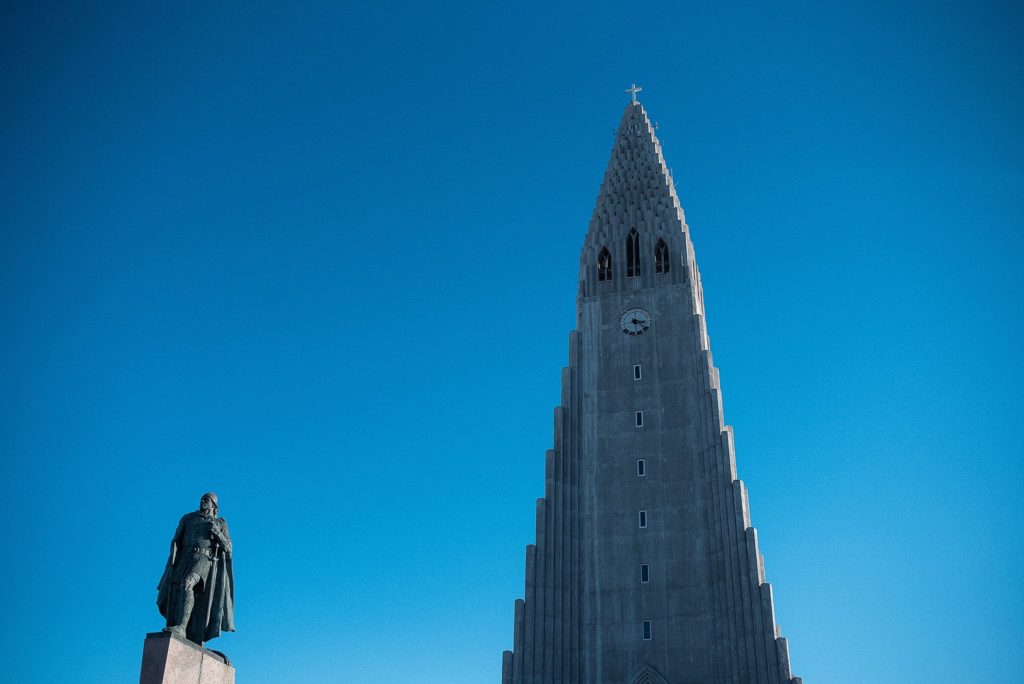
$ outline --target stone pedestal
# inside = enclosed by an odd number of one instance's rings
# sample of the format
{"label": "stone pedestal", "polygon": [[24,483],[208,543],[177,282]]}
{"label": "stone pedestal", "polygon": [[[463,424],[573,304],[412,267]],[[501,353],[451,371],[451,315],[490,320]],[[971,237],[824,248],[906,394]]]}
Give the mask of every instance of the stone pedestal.
{"label": "stone pedestal", "polygon": [[147,634],[144,646],[140,684],[235,684],[235,670],[226,657],[219,653],[202,647],[178,636],[165,632]]}

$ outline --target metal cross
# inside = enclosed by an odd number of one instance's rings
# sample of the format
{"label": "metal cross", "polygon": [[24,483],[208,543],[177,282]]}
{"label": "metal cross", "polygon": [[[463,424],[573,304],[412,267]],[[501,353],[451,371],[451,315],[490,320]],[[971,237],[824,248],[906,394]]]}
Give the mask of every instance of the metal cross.
{"label": "metal cross", "polygon": [[637,102],[637,92],[639,92],[643,89],[641,87],[637,87],[635,83],[630,86],[632,87],[624,91],[631,94],[633,104]]}

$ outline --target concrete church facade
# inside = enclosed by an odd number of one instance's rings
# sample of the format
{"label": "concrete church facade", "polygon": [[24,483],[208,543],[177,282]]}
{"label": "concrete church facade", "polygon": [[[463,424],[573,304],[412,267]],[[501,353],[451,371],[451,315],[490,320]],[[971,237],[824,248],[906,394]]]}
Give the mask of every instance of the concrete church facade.
{"label": "concrete church facade", "polygon": [[684,215],[652,124],[634,94],[623,116],[581,254],[576,329],[569,334],[569,366],[562,371],[562,398],[555,411],[554,446],[546,455],[545,493],[536,503],[536,543],[527,547],[525,598],[515,601],[513,650],[503,652],[502,684],[800,684],[790,673],[788,646],[775,623],[772,594],[749,515],[747,492],[737,475],[731,428],[724,423],[718,371],[713,365],[705,321],[701,281]]}

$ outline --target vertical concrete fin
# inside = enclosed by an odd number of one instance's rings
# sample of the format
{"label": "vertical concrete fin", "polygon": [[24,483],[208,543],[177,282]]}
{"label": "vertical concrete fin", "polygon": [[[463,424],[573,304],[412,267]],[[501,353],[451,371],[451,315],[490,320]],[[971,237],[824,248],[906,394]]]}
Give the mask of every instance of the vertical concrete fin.
{"label": "vertical concrete fin", "polygon": [[713,560],[713,575],[714,579],[713,596],[715,611],[715,639],[718,651],[717,658],[717,675],[722,682],[726,681],[729,665],[734,659],[733,648],[735,644],[735,628],[731,608],[731,585],[729,581],[730,551],[727,541],[728,537],[727,521],[720,482],[720,443],[716,443],[712,448],[707,450],[705,481],[709,494],[710,518],[714,523],[708,534],[714,549],[710,555]]}
{"label": "vertical concrete fin", "polygon": [[763,582],[760,587],[760,598],[763,618],[764,622],[762,628],[765,635],[766,647],[766,653],[768,665],[769,684],[785,684],[784,680],[779,679],[779,669],[778,650],[775,644],[776,634],[773,600],[771,585]]}
{"label": "vertical concrete fin", "polygon": [[736,514],[733,521],[733,528],[736,533],[735,551],[737,560],[737,575],[735,579],[739,591],[740,601],[738,608],[743,622],[745,675],[743,679],[744,684],[757,682],[758,661],[755,636],[758,626],[750,609],[752,603],[751,586],[748,569],[750,564],[746,535],[747,524],[744,506],[744,490],[742,481],[734,480],[731,489],[733,506]]}
{"label": "vertical concrete fin", "polygon": [[[695,300],[695,308],[697,313],[703,316],[705,310],[703,297],[701,271],[694,260],[692,272],[692,288]],[[706,329],[702,327],[702,333],[701,337],[704,341],[706,349],[707,338]]]}
{"label": "vertical concrete fin", "polygon": [[[709,391],[711,397],[712,419],[715,431],[719,433],[723,430],[725,425],[723,412],[722,395],[720,389],[716,386],[712,386]],[[713,366],[710,370],[714,371],[716,370]]]}
{"label": "vertical concrete fin", "polygon": [[547,594],[547,559],[549,555],[549,548],[547,530],[547,516],[548,508],[546,499],[538,499],[536,503],[536,530],[537,538],[535,566],[535,608],[533,613],[534,633],[533,648],[534,656],[532,676],[535,682],[542,681],[536,677],[544,671],[544,648],[547,614],[546,608]]}
{"label": "vertical concrete fin", "polygon": [[762,601],[762,605],[765,612],[766,620],[765,626],[768,632],[773,636],[778,637],[776,628],[772,587],[770,583],[765,582],[760,585]]}
{"label": "vertical concrete fin", "polygon": [[722,432],[723,443],[725,446],[725,456],[727,460],[727,475],[729,483],[738,479],[735,454],[734,430],[731,426],[726,425]]}
{"label": "vertical concrete fin", "polygon": [[513,684],[513,677],[512,673],[513,667],[512,663],[513,661],[513,652],[506,650],[502,654],[502,673],[501,680],[502,684]]}
{"label": "vertical concrete fin", "polygon": [[570,389],[567,385],[571,382],[571,372],[566,367],[562,372],[562,405],[555,412],[554,418],[555,422],[554,443],[557,454],[555,465],[555,482],[549,524],[551,531],[551,549],[549,555],[548,592],[551,598],[551,607],[548,613],[548,628],[546,637],[547,665],[545,675],[547,681],[552,681],[561,666],[561,650],[559,641],[561,633],[562,603],[562,587],[561,576],[563,569],[563,558],[565,551],[564,534],[566,474],[567,462],[564,440],[566,432],[565,421],[567,396]]}
{"label": "vertical concrete fin", "polygon": [[746,488],[742,480],[734,480],[734,489],[738,498],[738,505],[741,515],[740,523],[744,531],[751,527],[748,496]]}
{"label": "vertical concrete fin", "polygon": [[554,624],[553,608],[555,587],[554,576],[554,566],[555,556],[558,551],[558,538],[555,523],[558,507],[554,499],[554,491],[557,486],[558,477],[555,473],[557,465],[555,461],[556,452],[549,449],[550,458],[552,465],[552,490],[551,498],[545,508],[545,545],[543,555],[544,562],[542,639],[539,644],[542,650],[542,657],[540,661],[543,665],[541,681],[545,684],[551,684]]}
{"label": "vertical concrete fin", "polygon": [[580,456],[579,451],[580,429],[578,408],[581,404],[579,384],[579,349],[582,338],[577,330],[570,334],[570,362],[572,386],[570,409],[565,417],[569,426],[566,432],[568,439],[565,447],[568,458],[568,499],[566,507],[568,521],[566,533],[568,540],[568,566],[564,572],[567,579],[568,608],[565,634],[567,661],[564,665],[565,681],[573,682],[581,680],[581,668],[583,625],[580,602],[582,575],[580,564],[581,522],[580,513],[579,470]]}
{"label": "vertical concrete fin", "polygon": [[781,684],[789,684],[791,677],[791,670],[790,666],[788,642],[786,638],[781,636],[776,638],[776,649],[779,666],[779,673]]}
{"label": "vertical concrete fin", "polygon": [[521,599],[516,599],[514,609],[514,619],[513,660],[512,664],[513,678],[513,684],[523,684],[523,655],[524,651],[525,605],[525,601]]}
{"label": "vertical concrete fin", "polygon": [[553,420],[553,442],[555,449],[561,451],[564,427],[564,418],[563,414],[565,409],[562,405],[554,409]]}
{"label": "vertical concrete fin", "polygon": [[743,665],[746,657],[742,638],[742,617],[739,610],[738,558],[736,552],[736,538],[735,511],[732,500],[731,486],[723,452],[732,447],[725,440],[727,433],[720,433],[718,460],[720,466],[713,483],[721,508],[720,517],[721,521],[720,542],[725,563],[722,581],[725,585],[729,643],[725,656],[725,672],[723,681],[731,682],[735,678],[739,678],[744,669]]}
{"label": "vertical concrete fin", "polygon": [[[545,499],[550,502],[553,498],[555,476],[556,464],[556,453],[554,449],[550,449],[545,452]],[[539,536],[536,543],[541,544]],[[540,532],[539,522],[538,524],[538,532]]]}
{"label": "vertical concrete fin", "polygon": [[687,281],[690,285],[689,289],[690,295],[692,313],[697,314],[703,313],[703,309],[701,305],[701,297],[697,285],[698,275],[698,270],[696,265],[695,252],[692,241],[687,232],[686,239],[686,265]]}
{"label": "vertical concrete fin", "polygon": [[543,498],[536,499],[536,523],[535,527],[536,543],[536,547],[538,555],[543,552],[545,544],[545,518],[547,501]]}
{"label": "vertical concrete fin", "polygon": [[523,684],[533,684],[534,662],[535,630],[534,626],[537,612],[537,607],[535,587],[536,577],[536,546],[528,545],[526,549],[526,578],[523,651]]}
{"label": "vertical concrete fin", "polygon": [[[701,469],[699,479],[705,486],[698,492],[702,499],[707,538],[713,539],[716,535],[717,521],[713,488],[707,486],[714,478],[709,474],[714,471],[713,441],[708,424],[708,415],[710,411],[710,395],[705,391],[698,395],[699,401],[695,402],[695,406],[698,410],[694,423],[699,432],[697,439]],[[712,579],[710,600],[712,623],[710,627],[715,636],[714,642],[718,642],[718,633],[721,623],[719,596],[715,583]],[[699,364],[692,370],[696,376],[694,388],[706,388],[708,382],[704,367]],[[718,563],[713,544],[709,544],[707,559],[709,576],[715,577]]]}
{"label": "vertical concrete fin", "polygon": [[761,684],[769,684],[768,672],[769,666],[767,652],[768,646],[764,629],[764,620],[761,605],[759,588],[760,584],[757,574],[757,536],[755,528],[747,528],[745,532],[747,557],[747,585],[750,589],[750,599],[749,606],[754,627],[753,632],[757,662],[757,681]]}
{"label": "vertical concrete fin", "polygon": [[692,317],[692,321],[694,332],[694,336],[697,341],[698,347],[701,350],[708,350],[706,330],[705,332],[703,313],[695,313]]}
{"label": "vertical concrete fin", "polygon": [[710,346],[705,346],[702,350],[703,355],[702,362],[706,376],[705,387],[710,390],[714,388],[712,381],[712,377],[715,369],[713,355]]}
{"label": "vertical concrete fin", "polygon": [[[554,545],[552,577],[552,649],[550,670],[553,683],[568,678],[572,648],[568,637],[574,633],[569,624],[569,615],[572,603],[569,593],[573,575],[571,567],[573,510],[572,503],[574,494],[573,467],[575,456],[573,441],[575,430],[572,422],[576,396],[575,382],[577,373],[572,365],[562,369],[562,405],[556,413],[556,425],[555,444],[559,455],[556,482],[553,525]],[[578,340],[578,336],[570,336],[570,346]],[[570,357],[575,357],[574,353],[570,350]]]}
{"label": "vertical concrete fin", "polygon": [[[729,641],[726,636],[729,624],[727,602],[728,584],[721,579],[727,566],[725,548],[717,541],[724,537],[724,523],[719,498],[716,473],[718,469],[717,441],[711,428],[712,402],[711,391],[705,390],[700,403],[700,419],[698,423],[700,430],[699,443],[706,446],[701,449],[703,470],[701,480],[704,484],[706,516],[708,522],[708,558],[711,581],[712,627],[715,637],[713,641],[718,649],[724,651],[713,658],[718,664],[716,675],[720,678],[724,676],[724,667],[727,660],[724,650]],[[699,376],[698,387],[709,388],[711,381],[706,364],[698,364],[695,370]]]}

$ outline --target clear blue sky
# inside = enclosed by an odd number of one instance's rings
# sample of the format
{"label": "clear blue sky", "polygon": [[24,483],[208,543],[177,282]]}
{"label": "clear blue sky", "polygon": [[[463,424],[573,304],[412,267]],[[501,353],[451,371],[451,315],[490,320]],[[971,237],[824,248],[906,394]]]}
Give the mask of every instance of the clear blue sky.
{"label": "clear blue sky", "polygon": [[497,683],[502,649],[511,647],[513,600],[523,592],[524,546],[530,542],[575,304],[578,255],[630,82],[638,82],[676,178],[704,277],[709,327],[739,461],[795,670],[810,684],[1000,683],[1024,681],[1021,561],[1024,214],[1024,11],[1019,3],[483,3],[82,4],[6,3],[0,25],[0,487],[2,534],[0,657],[7,682],[136,682],[144,633],[161,628],[154,592],[177,519],[214,488],[236,539],[237,629],[214,643],[235,659],[244,684],[295,682]]}

